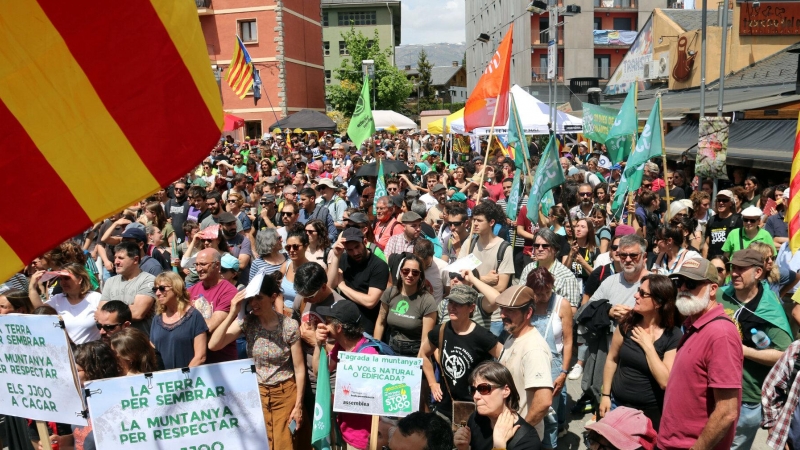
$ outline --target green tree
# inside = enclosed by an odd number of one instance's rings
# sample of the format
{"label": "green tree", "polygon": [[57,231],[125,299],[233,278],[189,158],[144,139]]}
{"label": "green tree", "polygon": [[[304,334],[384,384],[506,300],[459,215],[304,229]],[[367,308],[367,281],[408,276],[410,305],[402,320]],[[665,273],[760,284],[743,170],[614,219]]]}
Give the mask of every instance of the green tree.
{"label": "green tree", "polygon": [[423,48],[419,53],[418,58],[418,76],[417,81],[419,85],[418,90],[421,99],[425,99],[429,101],[433,98],[432,73],[432,68],[433,66],[427,58],[427,54]]}
{"label": "green tree", "polygon": [[412,91],[413,86],[402,71],[392,65],[391,60],[393,48],[380,49],[379,35],[376,29],[373,38],[369,39],[360,31],[356,32],[352,26],[350,30],[341,34],[349,54],[349,58],[345,58],[338,69],[334,70],[334,77],[341,82],[338,86],[327,86],[326,95],[328,101],[336,110],[341,111],[348,116],[354,111],[363,82],[362,65],[362,60],[374,60],[374,76],[371,80],[371,91],[376,99],[376,104],[371,105],[373,110],[399,110]]}

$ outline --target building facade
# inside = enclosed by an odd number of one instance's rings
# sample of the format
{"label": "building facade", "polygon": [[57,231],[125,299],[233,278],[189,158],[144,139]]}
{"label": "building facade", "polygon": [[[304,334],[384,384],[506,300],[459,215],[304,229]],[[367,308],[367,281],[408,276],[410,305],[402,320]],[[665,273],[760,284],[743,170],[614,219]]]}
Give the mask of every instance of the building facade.
{"label": "building facade", "polygon": [[379,45],[383,48],[390,47],[392,51],[392,62],[394,66],[394,47],[400,45],[401,39],[401,14],[400,1],[342,0],[322,0],[322,47],[324,58],[324,66],[325,86],[340,83],[333,75],[335,70],[339,68],[343,59],[349,58],[342,34],[353,28],[369,39],[374,35],[374,30],[378,31]]}
{"label": "building facade", "polygon": [[[226,112],[245,119],[244,135],[254,137],[268,131],[267,127],[281,118],[303,109],[325,110],[324,73],[322,46],[321,10],[319,2],[299,0],[195,0],[211,64],[218,78],[223,107]],[[225,80],[235,48],[237,34],[241,39],[262,79],[261,98],[256,106],[251,91],[242,100],[235,95]]]}

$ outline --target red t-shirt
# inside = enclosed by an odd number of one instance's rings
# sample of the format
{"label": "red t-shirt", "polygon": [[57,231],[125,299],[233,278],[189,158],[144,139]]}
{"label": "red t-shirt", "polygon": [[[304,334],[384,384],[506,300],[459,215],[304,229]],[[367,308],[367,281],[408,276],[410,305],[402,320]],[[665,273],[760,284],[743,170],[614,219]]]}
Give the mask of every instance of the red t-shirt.
{"label": "red t-shirt", "polygon": [[[523,205],[521,208],[517,217],[516,226],[522,226],[527,233],[535,234],[534,226],[527,216],[527,206]],[[524,239],[523,249],[523,253],[530,256],[532,255],[533,247],[533,239]],[[538,230],[538,226],[536,226],[536,230]]]}
{"label": "red t-shirt", "polygon": [[[711,321],[717,317],[727,317],[721,304],[717,305],[693,323],[688,319],[683,326],[687,331],[679,345],[666,389],[657,444],[660,449],[687,449],[692,447],[700,435],[716,405],[713,394],[713,389],[739,389],[737,411],[741,408],[742,375],[743,361],[742,341],[735,325],[725,318]],[[730,449],[735,435],[736,420],[725,436],[714,448],[719,450]]]}
{"label": "red t-shirt", "polygon": [[491,185],[488,182],[484,184],[484,189],[487,193],[490,199],[496,202],[499,200],[504,199],[503,188],[501,183]]}
{"label": "red t-shirt", "polygon": [[[369,438],[371,427],[371,415],[366,415],[350,413],[336,413],[337,421],[343,438],[347,443],[356,448],[367,448],[369,444]],[[338,362],[338,353],[344,350],[337,342],[328,354],[332,360]],[[379,354],[377,350],[373,347],[366,347],[357,353],[368,354]],[[356,345],[354,349],[358,348],[366,342],[366,338],[362,338]]]}
{"label": "red t-shirt", "polygon": [[[192,305],[207,318],[206,310],[211,313],[219,311],[229,313],[232,298],[236,295],[237,291],[235,287],[227,280],[221,279],[216,285],[208,289],[204,287],[202,282],[197,283],[188,289]],[[235,360],[239,358],[236,343],[233,342],[219,351],[207,351],[207,356],[206,363],[215,363]],[[195,306],[195,302],[203,296],[210,306],[206,308],[199,304]]]}

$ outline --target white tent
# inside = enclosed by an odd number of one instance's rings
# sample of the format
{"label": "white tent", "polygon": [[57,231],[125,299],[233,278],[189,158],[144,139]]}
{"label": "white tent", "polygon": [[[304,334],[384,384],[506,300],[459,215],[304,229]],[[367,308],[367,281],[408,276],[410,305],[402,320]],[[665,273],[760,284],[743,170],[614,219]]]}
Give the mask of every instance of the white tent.
{"label": "white tent", "polygon": [[414,121],[396,112],[389,110],[374,110],[372,113],[376,130],[380,130],[394,128],[402,130],[407,129],[412,129],[416,130],[418,127]]}
{"label": "white tent", "polygon": [[[547,125],[550,121],[550,110],[549,106],[529,94],[518,85],[514,85],[511,89],[519,113],[522,126],[526,135],[541,135],[550,133]],[[561,111],[557,111],[557,126],[555,130],[557,134],[574,133],[582,133],[583,120]],[[454,121],[450,124],[452,133],[465,134],[463,118]],[[479,135],[487,135],[491,132],[489,127],[481,127],[473,130],[470,134]],[[503,135],[508,133],[508,124],[501,126],[494,126],[495,134]]]}

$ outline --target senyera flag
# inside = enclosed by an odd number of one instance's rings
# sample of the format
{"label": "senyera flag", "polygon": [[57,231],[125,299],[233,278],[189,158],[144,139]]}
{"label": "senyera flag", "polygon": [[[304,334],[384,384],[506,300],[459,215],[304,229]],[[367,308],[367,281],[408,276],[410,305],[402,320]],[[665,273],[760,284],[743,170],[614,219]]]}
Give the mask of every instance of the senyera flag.
{"label": "senyera flag", "polygon": [[184,1],[137,0],[105,3],[100,8],[95,1],[21,0],[6,8],[0,16],[0,116],[1,171],[5,174],[0,182],[0,207],[14,214],[0,221],[0,281],[6,279],[34,258],[99,221],[176,180],[201,161],[220,136],[223,120],[219,91],[210,66],[205,42],[194,4]]}
{"label": "senyera flag", "polygon": [[795,140],[791,171],[790,194],[788,209],[785,216],[788,223],[790,240],[789,243],[790,248],[793,253],[800,249],[800,153],[800,118],[799,116]]}
{"label": "senyera flag", "polygon": [[[470,94],[465,106],[464,117],[465,132],[469,132],[478,127],[488,127],[499,124],[504,124],[508,121],[509,111],[510,68],[513,28],[512,24],[489,63],[483,74]],[[492,121],[495,111],[494,124]]]}

